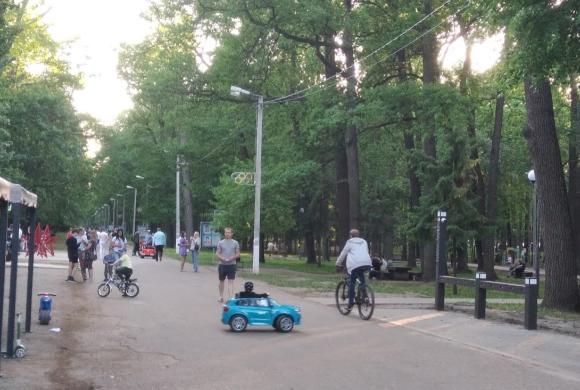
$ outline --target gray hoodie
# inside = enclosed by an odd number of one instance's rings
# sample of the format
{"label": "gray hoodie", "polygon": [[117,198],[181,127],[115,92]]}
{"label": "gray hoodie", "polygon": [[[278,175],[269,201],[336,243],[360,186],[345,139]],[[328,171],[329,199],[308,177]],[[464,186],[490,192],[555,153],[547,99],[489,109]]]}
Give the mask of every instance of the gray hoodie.
{"label": "gray hoodie", "polygon": [[359,237],[353,237],[347,241],[338,258],[335,265],[339,266],[343,264],[346,257],[346,265],[348,273],[350,274],[352,270],[362,266],[371,266],[372,264],[368,249],[368,245],[366,241]]}

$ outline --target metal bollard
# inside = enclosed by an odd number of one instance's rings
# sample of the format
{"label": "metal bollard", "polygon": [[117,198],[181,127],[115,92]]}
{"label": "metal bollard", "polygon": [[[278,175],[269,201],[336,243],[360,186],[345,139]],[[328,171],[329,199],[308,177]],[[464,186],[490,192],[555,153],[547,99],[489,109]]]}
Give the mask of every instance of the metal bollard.
{"label": "metal bollard", "polygon": [[524,292],[525,298],[525,304],[524,323],[525,329],[530,330],[537,330],[537,310],[538,288],[538,277],[525,277],[525,288]]}
{"label": "metal bollard", "polygon": [[486,289],[481,287],[481,281],[486,279],[486,272],[476,272],[475,281],[475,305],[474,318],[479,319],[485,319],[486,305]]}

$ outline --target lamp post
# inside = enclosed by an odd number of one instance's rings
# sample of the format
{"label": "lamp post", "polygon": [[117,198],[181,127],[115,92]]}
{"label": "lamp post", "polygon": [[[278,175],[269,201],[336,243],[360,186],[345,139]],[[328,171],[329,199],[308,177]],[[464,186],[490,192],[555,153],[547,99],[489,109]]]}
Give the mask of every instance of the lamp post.
{"label": "lamp post", "polygon": [[111,206],[107,203],[102,206],[108,209],[105,215],[105,221],[106,229],[108,229],[109,225],[110,207]]}
{"label": "lamp post", "polygon": [[180,159],[178,154],[176,160],[176,211],[175,244],[175,248],[178,252],[178,242],[180,235],[180,168],[181,164]]}
{"label": "lamp post", "polygon": [[122,206],[122,221],[121,226],[123,231],[125,232],[125,197],[124,193],[122,194],[116,194],[117,197],[122,197],[123,201]]}
{"label": "lamp post", "polygon": [[527,174],[528,179],[533,186],[532,205],[532,231],[533,251],[532,253],[534,272],[539,284],[540,275],[539,274],[539,231],[538,226],[537,203],[536,182],[535,171],[531,169]]}
{"label": "lamp post", "polygon": [[113,209],[112,220],[113,230],[116,226],[116,198],[113,197],[109,199],[113,202]]}
{"label": "lamp post", "polygon": [[134,234],[136,230],[136,210],[137,192],[137,188],[129,185],[127,185],[126,188],[129,189],[133,189],[134,191],[133,213],[133,227],[132,234]]}
{"label": "lamp post", "polygon": [[253,272],[257,274],[259,270],[260,242],[260,218],[261,196],[261,164],[262,142],[263,110],[264,103],[262,95],[258,95],[236,86],[231,86],[230,93],[233,96],[238,97],[242,95],[250,96],[257,99],[257,112],[256,135],[255,177],[255,199],[254,222],[253,258]]}
{"label": "lamp post", "polygon": [[[132,234],[134,234],[136,230],[136,213],[137,207],[136,209],[137,195],[137,187],[132,187],[134,186],[127,185],[126,188],[129,189],[134,189],[134,193],[133,212],[133,225]],[[144,180],[145,178],[146,177],[140,175],[136,175],[135,178],[139,180]]]}

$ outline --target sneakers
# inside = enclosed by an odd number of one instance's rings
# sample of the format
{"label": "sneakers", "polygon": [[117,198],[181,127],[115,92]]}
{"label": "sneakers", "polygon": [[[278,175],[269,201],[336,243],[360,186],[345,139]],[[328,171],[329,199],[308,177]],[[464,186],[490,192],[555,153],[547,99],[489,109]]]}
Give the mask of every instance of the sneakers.
{"label": "sneakers", "polygon": [[351,312],[353,308],[353,306],[347,306],[345,310],[346,315],[347,314]]}
{"label": "sneakers", "polygon": [[219,303],[223,303],[224,301],[224,299],[220,297],[218,300]]}
{"label": "sneakers", "polygon": [[75,280],[72,276],[68,276],[66,280],[66,282],[75,282]]}

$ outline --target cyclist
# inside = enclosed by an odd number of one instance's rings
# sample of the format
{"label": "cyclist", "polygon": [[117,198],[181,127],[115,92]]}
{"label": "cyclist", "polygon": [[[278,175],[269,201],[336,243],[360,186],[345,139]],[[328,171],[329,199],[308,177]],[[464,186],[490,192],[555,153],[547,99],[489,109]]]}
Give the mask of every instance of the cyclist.
{"label": "cyclist", "polygon": [[345,245],[337,259],[336,264],[337,270],[342,270],[346,258],[346,271],[350,275],[350,279],[348,295],[348,303],[347,312],[353,309],[356,281],[357,277],[364,286],[365,281],[364,272],[370,268],[372,264],[366,240],[360,237],[360,233],[358,229],[352,229],[350,232],[350,238]]}

